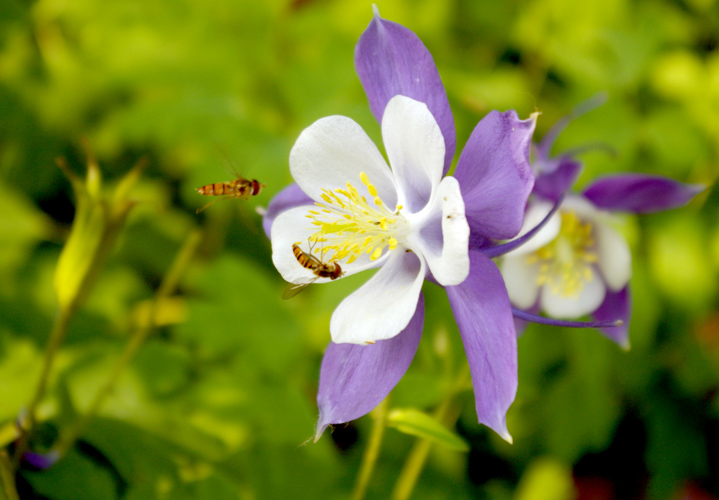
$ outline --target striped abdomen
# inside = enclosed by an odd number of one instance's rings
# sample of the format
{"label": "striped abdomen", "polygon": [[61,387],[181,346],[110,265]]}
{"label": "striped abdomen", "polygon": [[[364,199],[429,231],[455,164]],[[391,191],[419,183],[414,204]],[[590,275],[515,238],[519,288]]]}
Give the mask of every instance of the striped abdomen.
{"label": "striped abdomen", "polygon": [[225,196],[243,198],[247,199],[260,193],[264,185],[254,179],[250,180],[242,178],[239,178],[229,182],[220,182],[206,185],[197,189],[197,192],[202,195],[215,196]]}
{"label": "striped abdomen", "polygon": [[296,258],[302,267],[310,270],[318,277],[323,278],[327,278],[334,280],[341,276],[342,274],[341,266],[337,263],[325,263],[316,257],[310,254],[305,252],[295,243],[293,246],[293,252]]}

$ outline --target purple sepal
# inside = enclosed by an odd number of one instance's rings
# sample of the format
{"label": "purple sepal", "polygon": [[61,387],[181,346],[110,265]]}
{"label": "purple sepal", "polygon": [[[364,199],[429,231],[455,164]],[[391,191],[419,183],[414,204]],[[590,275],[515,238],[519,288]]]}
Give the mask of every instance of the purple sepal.
{"label": "purple sepal", "polygon": [[381,123],[385,108],[390,99],[396,95],[403,95],[425,103],[437,122],[445,140],[445,152],[444,175],[449,169],[455,152],[456,140],[454,121],[447,96],[432,56],[417,35],[405,27],[393,22],[385,20],[377,12],[361,36],[355,49],[355,66],[369,101],[370,107],[377,120]]}
{"label": "purple sepal", "polygon": [[[582,164],[578,161],[568,156],[563,156],[534,164],[536,174],[533,193],[549,200],[556,201],[572,187],[582,170]],[[549,163],[552,164],[550,168]]]}
{"label": "purple sepal", "polygon": [[492,111],[480,121],[473,131],[459,159],[454,175],[459,181],[465,205],[465,213],[472,233],[477,233],[495,239],[508,239],[514,237],[521,228],[527,199],[532,190],[534,179],[529,163],[529,148],[535,125],[535,119],[520,120],[515,111],[511,110],[503,113]]}
{"label": "purple sepal", "polygon": [[313,205],[314,201],[307,195],[303,191],[297,184],[293,183],[285,188],[274,196],[270,202],[262,222],[264,231],[267,237],[271,238],[271,227],[274,220],[280,213],[295,207],[306,205]]}
{"label": "purple sepal", "polygon": [[23,454],[22,459],[24,463],[37,470],[45,470],[51,467],[59,460],[60,456],[56,450],[52,450],[46,453],[39,453],[28,451]]}
{"label": "purple sepal", "polygon": [[330,343],[322,360],[317,400],[320,413],[315,435],[316,442],[328,425],[344,423],[360,417],[370,412],[388,395],[406,372],[416,352],[421,336],[424,319],[424,299],[421,293],[415,314],[406,328],[394,338],[378,341],[372,345],[342,344]]}
{"label": "purple sepal", "polygon": [[512,442],[506,426],[506,413],[515,398],[518,380],[517,365],[517,340],[508,295],[501,275],[496,265],[478,251],[470,251],[470,272],[468,277],[462,284],[445,288],[461,335],[469,365],[474,388],[476,407],[479,422],[491,428],[506,440]]}
{"label": "purple sepal", "polygon": [[622,211],[637,213],[648,213],[671,209],[685,205],[697,194],[704,190],[706,186],[685,184],[665,177],[640,174],[619,174],[601,179],[591,184],[583,193],[595,206],[602,209]]}
{"label": "purple sepal", "polygon": [[624,322],[621,326],[605,328],[600,328],[601,333],[624,349],[629,349],[629,338],[628,333],[631,314],[631,294],[628,284],[625,288],[617,292],[607,291],[604,301],[592,315],[598,321],[614,320],[619,319]]}

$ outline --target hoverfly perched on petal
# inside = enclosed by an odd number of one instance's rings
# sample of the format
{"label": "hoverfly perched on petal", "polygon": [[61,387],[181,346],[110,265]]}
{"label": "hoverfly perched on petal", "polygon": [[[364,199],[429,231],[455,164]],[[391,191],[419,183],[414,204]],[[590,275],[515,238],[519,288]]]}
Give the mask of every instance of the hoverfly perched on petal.
{"label": "hoverfly perched on petal", "polygon": [[334,280],[342,276],[343,272],[339,263],[335,262],[330,262],[326,263],[316,256],[312,255],[312,245],[311,243],[309,252],[304,252],[300,247],[298,243],[293,243],[292,248],[293,252],[297,260],[301,266],[311,271],[316,276],[308,282],[296,284],[292,283],[288,284],[282,296],[283,299],[289,299],[293,297],[320,278],[327,278]]}
{"label": "hoverfly perched on petal", "polygon": [[236,179],[228,182],[221,182],[205,185],[196,189],[199,194],[209,196],[223,196],[223,198],[214,200],[197,210],[196,214],[199,213],[222,199],[236,198],[240,199],[247,200],[254,196],[258,195],[265,186],[255,179],[247,179],[238,175]]}

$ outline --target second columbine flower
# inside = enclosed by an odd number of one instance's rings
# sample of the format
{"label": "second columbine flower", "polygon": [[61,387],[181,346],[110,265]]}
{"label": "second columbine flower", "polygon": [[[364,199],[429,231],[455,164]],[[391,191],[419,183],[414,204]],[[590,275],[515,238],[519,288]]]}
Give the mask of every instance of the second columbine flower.
{"label": "second columbine flower", "polygon": [[334,116],[320,119],[302,132],[290,154],[290,169],[297,184],[316,204],[298,207],[280,214],[274,222],[272,232],[273,261],[284,278],[293,283],[331,280],[316,277],[312,271],[301,266],[292,251],[292,244],[297,243],[325,263],[340,263],[345,276],[371,268],[382,267],[368,282],[340,304],[332,316],[330,331],[333,342],[363,344],[394,337],[407,326],[416,310],[423,281],[429,270],[440,285],[451,286],[463,283],[469,272],[468,238],[469,233],[464,204],[457,180],[449,176],[442,178],[445,150],[442,132],[425,104],[404,96],[395,96],[387,105],[382,120],[382,134],[391,170],[376,146],[358,124],[348,117]]}
{"label": "second columbine flower", "polygon": [[[645,174],[622,174],[606,176],[591,183],[582,193],[570,191],[581,171],[583,165],[570,154],[549,155],[554,141],[571,119],[572,114],[557,123],[536,146],[533,167],[535,174],[533,197],[529,202],[521,234],[526,233],[548,214],[555,204],[560,203],[558,210],[528,242],[504,257],[501,268],[512,305],[531,313],[543,311],[551,318],[567,320],[590,314],[595,321],[622,320],[622,325],[599,328],[603,334],[624,348],[629,348],[629,325],[631,314],[631,296],[629,284],[632,271],[630,246],[615,226],[620,225],[615,212],[642,214],[677,208],[687,203],[705,187],[698,185],[684,184],[665,177]],[[581,106],[572,116],[577,116],[599,103],[596,98]]]}

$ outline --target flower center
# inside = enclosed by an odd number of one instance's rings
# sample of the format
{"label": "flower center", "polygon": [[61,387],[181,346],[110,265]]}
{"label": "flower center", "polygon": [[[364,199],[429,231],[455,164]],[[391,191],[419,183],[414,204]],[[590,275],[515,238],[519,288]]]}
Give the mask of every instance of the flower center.
{"label": "flower center", "polygon": [[398,205],[393,213],[387,208],[366,174],[362,172],[359,177],[373,199],[373,205],[368,202],[349,181],[346,189],[323,190],[322,198],[324,203],[316,203],[320,210],[310,210],[307,216],[319,230],[310,236],[310,243],[321,242],[320,248],[313,248],[314,253],[321,252],[321,260],[325,261],[325,254],[331,253],[326,263],[347,259],[347,263],[354,262],[361,254],[369,254],[371,260],[376,260],[381,256],[385,248],[392,250],[405,241],[409,231],[409,226],[404,216],[399,213],[402,207]]}
{"label": "flower center", "polygon": [[592,265],[599,260],[594,249],[595,242],[592,233],[592,225],[588,222],[583,222],[572,212],[561,212],[561,227],[558,236],[550,243],[528,256],[528,264],[540,263],[540,270],[538,278],[538,286],[547,285],[554,294],[559,294],[566,298],[577,298],[584,288],[584,283],[594,279]]}

